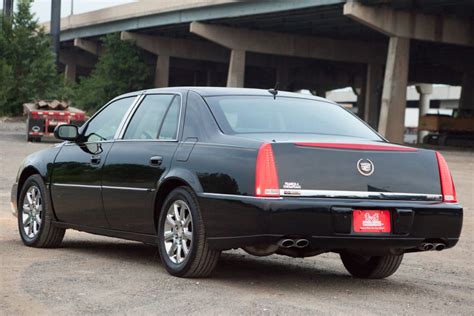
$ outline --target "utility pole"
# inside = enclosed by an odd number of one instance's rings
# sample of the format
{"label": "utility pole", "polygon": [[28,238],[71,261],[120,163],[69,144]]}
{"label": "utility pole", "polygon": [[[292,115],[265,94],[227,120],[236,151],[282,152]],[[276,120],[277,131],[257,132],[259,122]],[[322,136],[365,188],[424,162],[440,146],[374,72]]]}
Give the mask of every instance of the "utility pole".
{"label": "utility pole", "polygon": [[51,17],[50,32],[52,39],[52,49],[55,56],[56,65],[59,71],[59,62],[60,40],[60,30],[61,8],[61,0],[51,0]]}
{"label": "utility pole", "polygon": [[5,19],[11,21],[11,20],[13,13],[13,0],[3,0],[3,14]]}

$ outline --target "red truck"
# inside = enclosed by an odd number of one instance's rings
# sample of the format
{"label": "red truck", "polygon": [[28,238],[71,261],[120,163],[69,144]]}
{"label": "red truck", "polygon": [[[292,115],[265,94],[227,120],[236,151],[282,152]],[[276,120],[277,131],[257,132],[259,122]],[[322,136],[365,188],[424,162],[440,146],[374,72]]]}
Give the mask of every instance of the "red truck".
{"label": "red truck", "polygon": [[[53,109],[51,106],[52,102],[42,101],[44,102],[28,103],[23,104],[23,110],[25,115],[27,115],[26,128],[27,128],[26,135],[27,141],[35,141],[40,142],[43,136],[47,136],[52,135],[56,126],[63,124],[73,124],[80,126],[86,121],[87,117],[85,112],[76,108],[69,106],[57,106]],[[42,105],[40,108],[38,104]]]}

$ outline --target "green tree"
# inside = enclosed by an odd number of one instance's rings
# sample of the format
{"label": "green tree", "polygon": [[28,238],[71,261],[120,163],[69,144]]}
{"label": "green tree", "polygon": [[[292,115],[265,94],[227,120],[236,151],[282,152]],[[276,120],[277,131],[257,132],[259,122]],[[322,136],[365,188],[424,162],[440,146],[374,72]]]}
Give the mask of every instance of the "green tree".
{"label": "green tree", "polygon": [[31,6],[32,0],[18,0],[17,9],[14,14],[11,26],[8,21],[2,21],[2,28],[0,32],[0,83],[0,114],[14,115],[20,114],[22,110],[21,105],[36,98],[47,98],[55,95],[59,88],[60,82],[54,61],[54,55],[50,48],[50,40],[38,23],[31,11]]}
{"label": "green tree", "polygon": [[76,86],[73,101],[76,106],[89,111],[93,111],[104,104],[115,96],[131,91],[145,89],[151,86],[151,70],[143,60],[142,52],[131,42],[121,40],[118,34],[110,34],[101,39],[104,43],[105,53],[99,59],[97,64],[90,76],[81,78],[79,84]]}

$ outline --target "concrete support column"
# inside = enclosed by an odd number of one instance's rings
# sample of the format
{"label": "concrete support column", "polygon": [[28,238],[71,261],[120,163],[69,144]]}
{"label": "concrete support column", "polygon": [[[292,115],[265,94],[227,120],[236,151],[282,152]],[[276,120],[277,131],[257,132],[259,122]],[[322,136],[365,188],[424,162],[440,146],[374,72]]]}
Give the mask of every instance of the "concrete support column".
{"label": "concrete support column", "polygon": [[365,100],[364,113],[363,120],[369,124],[373,129],[378,129],[380,106],[383,83],[384,76],[384,72],[383,65],[377,64],[367,64],[367,74],[365,84]]}
{"label": "concrete support column", "polygon": [[[430,107],[430,96],[432,93],[432,85],[430,84],[417,84],[416,87],[417,91],[420,95],[419,104],[419,123],[421,119],[421,118],[427,114]],[[423,142],[423,138],[428,134],[428,131],[426,131],[418,129],[418,137],[417,141],[418,143],[422,143]],[[418,124],[418,127],[420,127],[420,124]]]}
{"label": "concrete support column", "polygon": [[65,65],[65,73],[64,71],[65,80],[69,83],[74,83],[76,80],[76,71],[77,69],[76,64],[70,63],[66,64]]}
{"label": "concrete support column", "polygon": [[279,63],[279,64],[276,70],[276,83],[278,83],[278,89],[286,91],[288,88],[290,80],[289,69],[288,65],[285,63]]}
{"label": "concrete support column", "polygon": [[406,104],[406,93],[409,65],[409,54],[410,40],[406,38],[391,37],[389,43],[385,73],[380,116],[379,123],[379,132],[389,140],[396,143],[403,143],[404,139],[404,124]]}
{"label": "concrete support column", "polygon": [[462,87],[460,100],[459,107],[460,110],[474,110],[474,73],[464,73],[462,83]]}
{"label": "concrete support column", "polygon": [[229,67],[227,81],[227,87],[244,87],[245,67],[246,52],[243,50],[232,49],[231,53]]}
{"label": "concrete support column", "polygon": [[170,56],[165,55],[161,55],[157,57],[157,59],[155,71],[154,83],[155,87],[159,88],[162,87],[168,87],[169,85],[169,74]]}
{"label": "concrete support column", "polygon": [[361,73],[354,78],[353,82],[352,89],[354,93],[357,97],[356,105],[357,109],[357,115],[362,119],[364,119],[365,114],[366,110],[365,106],[366,104],[365,99],[366,101],[366,86],[365,88],[366,75],[365,73]]}

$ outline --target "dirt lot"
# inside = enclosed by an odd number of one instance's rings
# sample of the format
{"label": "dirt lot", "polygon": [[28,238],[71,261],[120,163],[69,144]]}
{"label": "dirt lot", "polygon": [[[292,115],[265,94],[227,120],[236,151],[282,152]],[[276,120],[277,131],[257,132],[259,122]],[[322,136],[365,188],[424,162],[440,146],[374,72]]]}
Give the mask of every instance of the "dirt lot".
{"label": "dirt lot", "polygon": [[24,122],[0,122],[0,315],[65,314],[163,314],[168,313],[197,314],[405,314],[474,315],[473,231],[474,227],[474,152],[464,151],[443,152],[452,170],[460,201],[465,206],[465,220],[461,240],[455,248],[448,251],[406,255],[402,266],[395,275],[385,280],[368,281],[353,279],[345,271],[337,255],[327,254],[312,258],[298,259],[276,256],[256,258],[237,250],[224,253],[212,279],[180,279],[169,276],[161,265],[155,248],[138,243],[68,231],[62,247],[58,249],[37,249],[24,247],[17,234],[16,219],[10,213],[9,199],[10,189],[21,161],[27,154],[52,145],[45,143],[26,143],[24,135]]}

